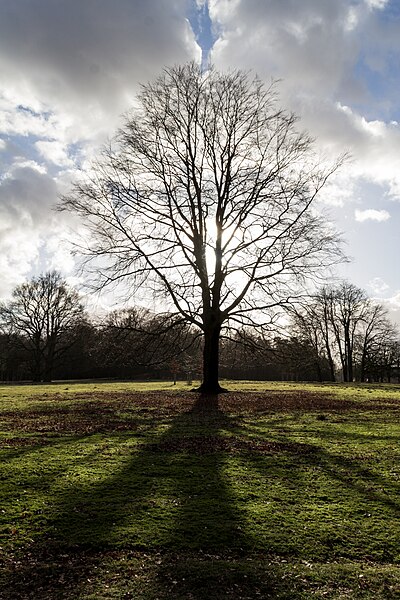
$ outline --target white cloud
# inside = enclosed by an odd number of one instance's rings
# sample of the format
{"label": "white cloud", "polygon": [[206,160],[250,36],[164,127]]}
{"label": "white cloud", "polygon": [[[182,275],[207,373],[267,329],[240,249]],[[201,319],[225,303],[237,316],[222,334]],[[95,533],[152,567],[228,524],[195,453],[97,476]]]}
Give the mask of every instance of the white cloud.
{"label": "white cloud", "polygon": [[355,209],[355,220],[358,222],[363,222],[369,220],[380,222],[387,221],[390,217],[390,213],[385,210],[379,210],[371,209],[361,210]]}
{"label": "white cloud", "polygon": [[66,229],[61,227],[58,231],[56,229],[46,240],[46,247],[47,255],[45,270],[54,270],[52,269],[61,270],[64,274],[68,274],[71,278],[75,268],[75,261],[71,252],[71,248],[65,239],[61,239],[59,238],[66,235]]}
{"label": "white cloud", "polygon": [[365,0],[366,5],[370,8],[373,9],[383,10],[387,4],[388,4],[389,0]]}
{"label": "white cloud", "polygon": [[[10,288],[31,272],[56,267],[69,274],[74,266],[71,254],[58,241],[65,235],[67,224],[75,223],[71,215],[57,214],[52,210],[60,193],[64,193],[76,173],[75,154],[84,163],[121,123],[120,115],[129,108],[141,82],[145,82],[160,72],[163,66],[201,58],[201,52],[186,16],[187,0],[133,2],[129,0],[119,0],[115,4],[105,0],[74,2],[67,0],[20,0],[8,4],[0,18],[0,134],[7,136],[7,141],[1,141],[0,214],[0,297],[10,292]],[[52,179],[47,172],[54,165],[58,167],[57,180]]]}
{"label": "white cloud", "polygon": [[64,144],[58,141],[39,141],[35,143],[35,145],[39,152],[47,161],[52,162],[57,165],[64,167],[71,167],[74,163],[68,155],[67,148]]}
{"label": "white cloud", "polygon": [[[0,21],[0,132],[8,138],[1,141],[0,215],[2,219],[0,296],[14,278],[28,273],[30,267],[60,266],[70,274],[73,260],[56,242],[65,230],[67,216],[52,213],[57,196],[66,192],[79,166],[88,164],[94,151],[120,124],[120,116],[133,101],[139,84],[153,78],[166,65],[201,59],[201,52],[187,18],[188,0],[147,0],[143,2],[101,0],[78,2],[66,0],[19,0],[8,3]],[[400,199],[400,119],[398,109],[398,73],[390,70],[390,57],[398,56],[400,49],[400,21],[381,18],[388,0],[305,0],[301,2],[270,0],[190,0],[201,11],[207,1],[214,33],[218,37],[210,56],[216,66],[252,69],[268,81],[271,76],[283,79],[280,88],[282,104],[302,116],[300,124],[314,136],[320,149],[332,157],[348,149],[353,159],[323,191],[321,200],[349,222],[360,235],[365,228],[356,226],[350,216],[357,202],[356,221],[383,221],[393,217],[384,229],[394,227],[396,207],[386,210],[389,199]],[[373,77],[381,77],[378,84],[393,82],[392,87],[380,93]],[[362,194],[369,183],[377,184],[374,197]],[[4,262],[5,250],[13,257],[13,265]],[[48,174],[56,171],[56,179]]]}
{"label": "white cloud", "polygon": [[[162,0],[147,0],[143,2],[98,0],[94,2],[79,2],[43,0],[39,3],[29,0],[19,0],[3,12],[0,22],[0,79],[7,92],[3,100],[10,108],[3,112],[0,129],[8,133],[17,132],[23,135],[34,133],[48,138],[61,139],[55,132],[55,122],[61,122],[61,129],[70,139],[91,138],[98,132],[107,135],[115,129],[120,114],[128,108],[128,98],[137,92],[139,81],[144,81],[159,72],[162,66],[200,57],[200,50],[185,15],[186,1],[180,0],[166,3]],[[29,110],[14,110],[19,104]]]}
{"label": "white cloud", "polygon": [[376,277],[369,281],[368,286],[376,296],[382,294],[390,289],[390,287],[383,279],[379,277]]}
{"label": "white cloud", "polygon": [[353,178],[345,171],[339,171],[333,179],[332,177],[322,189],[320,195],[320,200],[326,205],[334,207],[342,207],[353,201],[355,196],[355,183]]}
{"label": "white cloud", "polygon": [[393,310],[400,311],[400,291],[397,291],[391,298],[387,299],[386,298],[386,302]]}
{"label": "white cloud", "polygon": [[38,256],[40,243],[34,232],[28,237],[23,228],[9,228],[5,230],[0,230],[0,270],[1,274],[0,287],[0,298],[9,297],[11,292],[14,287],[22,282],[30,272]]}
{"label": "white cloud", "polygon": [[46,167],[42,164],[30,159],[26,159],[22,157],[17,157],[11,166],[9,171],[4,174],[4,179],[15,178],[15,174],[21,173],[20,169],[31,169],[39,173],[44,174],[48,173]]}
{"label": "white cloud", "polygon": [[[382,99],[368,80],[376,72],[372,62],[379,57],[381,73],[386,82],[396,79],[394,75],[385,71],[389,56],[397,56],[400,50],[400,23],[389,22],[385,24],[379,20],[386,3],[382,0],[360,0],[353,2],[346,0],[305,0],[301,2],[288,2],[256,0],[211,0],[210,13],[219,26],[220,35],[212,52],[212,58],[217,66],[250,68],[266,79],[273,76],[283,79],[280,87],[282,104],[302,116],[301,125],[315,137],[319,146],[333,155],[346,150],[351,153],[354,162],[346,167],[353,177],[387,185],[392,196],[400,198],[400,129],[393,116],[398,110],[398,89],[395,84]],[[360,68],[369,69],[368,73],[362,72]],[[380,118],[387,112],[388,118]]]}
{"label": "white cloud", "polygon": [[[45,106],[41,107],[42,112],[37,112],[31,107],[35,103],[27,98],[22,96],[22,89],[19,95],[13,96],[6,93],[0,94],[0,133],[10,135],[48,137],[61,138],[67,136],[68,131],[68,120],[65,115],[56,115],[50,112],[46,112]],[[19,103],[25,102],[24,107]],[[70,117],[69,123],[71,123]]]}
{"label": "white cloud", "polygon": [[[25,165],[14,165],[7,177],[0,181],[0,297],[9,295],[13,287],[27,277],[32,270],[42,270],[42,261],[48,253],[58,247],[60,238],[68,225],[68,218],[53,211],[58,195],[58,188],[53,179],[45,173],[41,172],[27,161]],[[54,236],[58,237],[58,245],[54,241]],[[66,262],[65,256],[62,262]],[[59,269],[64,265],[60,264]]]}
{"label": "white cloud", "polygon": [[353,6],[344,0],[333,2],[325,0],[306,0],[302,2],[288,2],[256,0],[239,0],[232,2],[213,0],[210,7],[210,13],[219,26],[221,33],[213,51],[213,60],[219,65],[225,66],[229,65],[253,68],[262,76],[274,75],[285,80],[288,94],[293,96],[318,89],[320,97],[333,92],[343,84],[343,73],[357,58],[357,42],[348,30],[349,11],[353,11]]}
{"label": "white cloud", "polygon": [[393,323],[397,326],[400,332],[400,290],[397,290],[391,297],[380,300],[384,306],[388,309],[390,318]]}

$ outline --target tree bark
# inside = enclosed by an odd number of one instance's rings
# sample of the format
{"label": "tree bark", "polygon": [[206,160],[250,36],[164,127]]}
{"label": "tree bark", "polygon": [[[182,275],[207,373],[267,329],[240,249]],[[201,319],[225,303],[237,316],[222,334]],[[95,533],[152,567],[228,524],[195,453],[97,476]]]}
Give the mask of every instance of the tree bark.
{"label": "tree bark", "polygon": [[32,380],[35,382],[40,382],[42,378],[42,361],[41,350],[40,345],[36,343],[32,351]]}
{"label": "tree bark", "polygon": [[366,364],[367,358],[366,345],[364,342],[362,353],[360,367],[360,382],[365,382],[366,378]]}
{"label": "tree bark", "polygon": [[201,386],[196,390],[204,394],[216,394],[228,391],[219,385],[219,344],[221,328],[221,325],[217,323],[212,323],[205,328],[204,333],[203,366],[203,380]]}
{"label": "tree bark", "polygon": [[45,369],[44,367],[43,376],[43,382],[51,382],[52,380],[53,368],[53,364],[52,360],[46,360]]}

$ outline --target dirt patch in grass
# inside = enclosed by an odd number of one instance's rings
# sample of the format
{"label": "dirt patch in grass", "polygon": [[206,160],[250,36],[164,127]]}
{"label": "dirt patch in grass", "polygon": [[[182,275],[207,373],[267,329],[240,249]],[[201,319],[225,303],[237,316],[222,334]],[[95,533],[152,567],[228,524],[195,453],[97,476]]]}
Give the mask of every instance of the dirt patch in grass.
{"label": "dirt patch in grass", "polygon": [[49,600],[53,598],[75,598],[80,597],[79,592],[90,580],[90,576],[97,565],[99,557],[87,552],[54,551],[54,549],[35,549],[35,553],[28,552],[24,555],[17,558],[10,558],[0,562],[2,574],[0,578],[1,585],[0,594],[0,600],[10,600],[29,600]]}
{"label": "dirt patch in grass", "polygon": [[75,434],[86,435],[96,433],[107,433],[115,431],[135,430],[137,424],[133,416],[127,415],[119,416],[119,407],[112,403],[107,403],[99,401],[94,401],[68,407],[59,407],[49,406],[41,409],[18,411],[9,411],[2,414],[3,430],[16,430],[27,433],[32,432],[46,434]]}
{"label": "dirt patch in grass", "polygon": [[36,556],[27,555],[21,560],[9,561],[4,567],[0,591],[0,600],[111,600],[210,600],[253,600],[257,598],[270,598],[276,600],[305,600],[312,597],[334,600],[345,598],[356,600],[394,600],[400,591],[398,580],[398,566],[354,563],[328,563],[322,564],[290,560],[266,554],[241,556],[228,551],[216,554],[203,552],[182,554],[155,551],[143,552],[133,550],[96,552],[64,549],[51,549]]}
{"label": "dirt patch in grass", "polygon": [[[298,390],[293,391],[239,392],[205,397],[193,392],[96,392],[82,393],[66,398],[59,394],[48,394],[30,399],[36,403],[34,408],[2,412],[1,417],[3,430],[45,434],[77,434],[81,435],[128,431],[134,431],[145,421],[168,419],[185,414],[194,420],[199,415],[208,414],[210,419],[221,419],[225,415],[259,415],[279,411],[289,412],[298,411],[318,411],[341,412],[353,410],[381,410],[383,406],[388,406],[388,400],[372,399],[368,402],[363,402],[339,399],[332,394]],[[400,403],[394,400],[390,405],[390,409],[400,409]],[[40,401],[47,402],[40,406]]]}
{"label": "dirt patch in grass", "polygon": [[244,452],[266,454],[275,454],[283,452],[288,452],[294,454],[309,454],[316,451],[315,446],[299,443],[284,443],[268,441],[247,440],[236,436],[224,437],[213,435],[204,436],[194,436],[171,439],[148,445],[146,450],[158,452],[184,452],[200,454],[206,454],[221,451],[231,453],[242,453]]}
{"label": "dirt patch in grass", "polygon": [[44,446],[49,444],[52,442],[49,440],[44,438],[30,437],[23,438],[21,437],[13,437],[11,438],[4,438],[0,439],[0,449],[19,448],[27,448],[37,446]]}
{"label": "dirt patch in grass", "polygon": [[400,403],[397,399],[377,398],[372,398],[367,402],[354,401],[346,399],[341,399],[331,393],[312,392],[304,390],[284,391],[271,391],[263,393],[256,392],[244,393],[229,393],[220,398],[219,403],[221,409],[228,412],[245,412],[253,414],[267,413],[273,411],[321,411],[325,410],[330,411],[369,410],[381,409],[389,404],[391,409],[400,409]]}

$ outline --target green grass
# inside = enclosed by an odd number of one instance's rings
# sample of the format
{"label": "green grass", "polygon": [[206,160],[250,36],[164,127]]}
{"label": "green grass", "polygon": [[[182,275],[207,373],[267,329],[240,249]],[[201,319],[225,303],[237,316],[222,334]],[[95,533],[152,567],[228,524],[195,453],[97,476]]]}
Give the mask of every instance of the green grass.
{"label": "green grass", "polygon": [[0,599],[157,599],[262,598],[305,600],[309,598],[390,600],[400,596],[399,430],[400,386],[352,385],[306,385],[287,383],[224,382],[233,392],[205,401],[183,384],[159,383],[103,383],[0,386],[0,525]]}

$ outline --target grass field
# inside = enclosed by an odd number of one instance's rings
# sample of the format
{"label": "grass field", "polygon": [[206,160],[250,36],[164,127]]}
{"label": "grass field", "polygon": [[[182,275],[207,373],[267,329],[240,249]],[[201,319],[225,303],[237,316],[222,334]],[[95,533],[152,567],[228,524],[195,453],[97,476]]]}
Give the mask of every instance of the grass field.
{"label": "grass field", "polygon": [[141,383],[62,384],[0,387],[0,569],[0,599],[136,599],[140,600],[193,599],[306,599],[310,598],[390,600],[400,597],[400,444],[400,386],[312,385],[242,382],[224,382],[232,391],[219,397],[203,398],[183,385]]}

